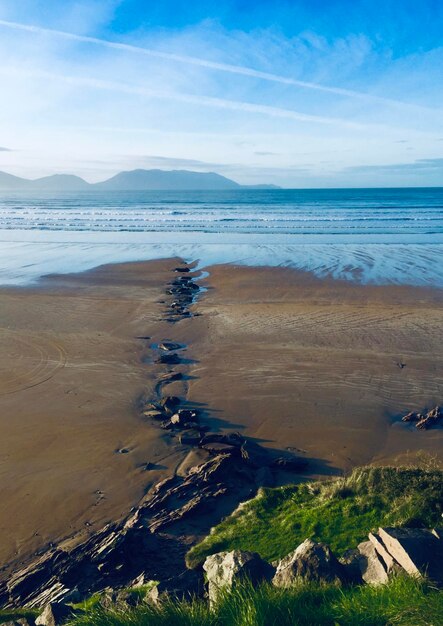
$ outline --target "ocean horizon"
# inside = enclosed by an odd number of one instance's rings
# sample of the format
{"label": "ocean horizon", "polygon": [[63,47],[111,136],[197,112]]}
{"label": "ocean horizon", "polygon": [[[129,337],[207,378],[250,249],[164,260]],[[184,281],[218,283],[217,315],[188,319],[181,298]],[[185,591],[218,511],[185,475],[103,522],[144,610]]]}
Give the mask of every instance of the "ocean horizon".
{"label": "ocean horizon", "polygon": [[28,284],[47,274],[87,270],[105,263],[148,260],[176,256],[183,257],[187,262],[196,261],[201,268],[220,263],[233,263],[251,265],[281,265],[311,271],[320,276],[329,276],[365,283],[443,286],[443,188],[425,188],[315,189],[237,190],[221,191],[113,192],[93,191],[65,193],[5,192],[0,195],[0,284]]}

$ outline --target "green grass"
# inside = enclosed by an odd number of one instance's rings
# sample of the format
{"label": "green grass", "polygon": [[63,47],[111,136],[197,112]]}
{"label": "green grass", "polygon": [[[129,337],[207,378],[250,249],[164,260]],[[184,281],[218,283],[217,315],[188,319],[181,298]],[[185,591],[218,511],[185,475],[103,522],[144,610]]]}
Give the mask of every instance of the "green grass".
{"label": "green grass", "polygon": [[8,621],[12,621],[16,620],[20,618],[30,618],[34,619],[39,615],[39,611],[35,609],[28,609],[24,608],[22,609],[0,609],[0,624]]}
{"label": "green grass", "polygon": [[425,583],[406,577],[397,577],[389,585],[376,587],[365,586],[341,588],[333,585],[301,584],[291,589],[284,590],[265,585],[255,589],[247,583],[238,586],[231,592],[225,592],[213,610],[209,609],[206,601],[178,602],[167,600],[155,608],[144,603],[133,609],[116,609],[110,610],[94,609],[75,619],[72,626],[389,626],[441,626],[443,622],[443,592],[432,589]]}
{"label": "green grass", "polygon": [[367,467],[354,470],[350,476],[346,478],[261,490],[255,498],[243,504],[231,515],[214,528],[208,536],[188,552],[187,563],[191,568],[201,564],[208,555],[226,550],[239,549],[255,551],[268,561],[283,557],[293,550],[306,538],[326,542],[337,555],[350,548],[354,548],[367,537],[368,532],[382,526],[403,526],[430,527],[441,523],[443,500],[443,471],[435,469],[431,470],[417,468]]}

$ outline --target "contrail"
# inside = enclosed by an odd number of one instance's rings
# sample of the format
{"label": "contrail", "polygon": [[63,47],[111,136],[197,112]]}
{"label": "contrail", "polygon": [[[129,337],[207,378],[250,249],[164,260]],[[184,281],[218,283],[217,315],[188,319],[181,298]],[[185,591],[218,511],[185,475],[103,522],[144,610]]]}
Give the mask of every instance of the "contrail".
{"label": "contrail", "polygon": [[314,83],[295,79],[276,74],[265,72],[242,66],[216,62],[191,56],[174,54],[143,47],[87,36],[31,25],[4,20],[0,20],[0,26],[23,31],[54,36],[74,41],[88,43],[113,49],[167,60],[250,77],[278,83],[300,87],[348,97],[373,101],[395,106],[399,106],[419,110],[433,110],[422,106],[410,104],[396,100],[372,95],[367,93]]}
{"label": "contrail", "polygon": [[366,129],[368,126],[339,118],[327,117],[307,114],[288,109],[272,106],[206,96],[198,96],[190,94],[150,89],[143,87],[133,86],[123,83],[99,79],[65,75],[38,70],[30,70],[9,66],[0,68],[0,74],[6,75],[34,77],[57,81],[99,89],[131,94],[149,98],[157,98],[230,110],[251,112],[269,116],[291,119],[298,121],[324,124],[337,125],[353,129]]}

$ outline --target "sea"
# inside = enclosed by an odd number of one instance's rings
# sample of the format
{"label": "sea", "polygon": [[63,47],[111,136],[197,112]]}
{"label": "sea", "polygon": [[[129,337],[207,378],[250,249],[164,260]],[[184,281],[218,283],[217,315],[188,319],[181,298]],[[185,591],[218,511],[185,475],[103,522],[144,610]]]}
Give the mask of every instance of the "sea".
{"label": "sea", "polygon": [[202,269],[221,263],[285,266],[311,271],[320,276],[329,276],[363,283],[420,285],[443,287],[443,188],[404,188],[400,189],[257,190],[243,189],[233,191],[141,192],[10,193],[0,192],[0,285],[24,285],[33,283],[46,274],[83,271],[106,263],[154,259],[179,256],[189,262],[196,261]]}

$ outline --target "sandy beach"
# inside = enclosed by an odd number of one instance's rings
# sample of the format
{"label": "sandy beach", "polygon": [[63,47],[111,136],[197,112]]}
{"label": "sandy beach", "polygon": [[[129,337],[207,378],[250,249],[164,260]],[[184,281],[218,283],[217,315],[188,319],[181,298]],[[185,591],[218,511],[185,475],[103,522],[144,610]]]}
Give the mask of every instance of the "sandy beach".
{"label": "sandy beach", "polygon": [[47,277],[33,288],[4,288],[0,290],[0,343],[4,356],[0,370],[0,488],[2,493],[0,559],[3,564],[22,561],[39,549],[73,535],[83,536],[110,521],[125,518],[151,485],[176,471],[188,450],[140,416],[139,399],[153,394],[156,381],[166,366],[156,363],[149,346],[168,340],[186,344],[184,365],[186,380],[169,385],[169,393],[181,396],[204,410],[204,421],[214,430],[235,430],[274,449],[291,450],[310,461],[305,477],[338,474],[365,463],[405,463],[420,451],[441,457],[443,429],[420,432],[398,420],[405,412],[435,405],[442,401],[443,324],[441,290],[401,286],[362,286],[353,283],[319,279],[310,274],[282,268],[256,268],[225,265],[211,267],[203,283],[207,288],[192,309],[200,315],[172,324],[163,320],[165,286],[178,259],[105,266],[82,274]]}

